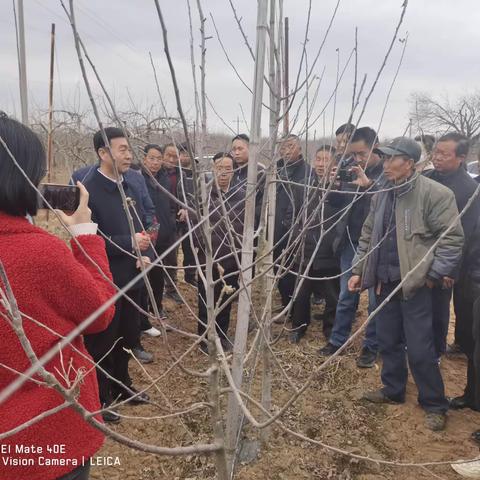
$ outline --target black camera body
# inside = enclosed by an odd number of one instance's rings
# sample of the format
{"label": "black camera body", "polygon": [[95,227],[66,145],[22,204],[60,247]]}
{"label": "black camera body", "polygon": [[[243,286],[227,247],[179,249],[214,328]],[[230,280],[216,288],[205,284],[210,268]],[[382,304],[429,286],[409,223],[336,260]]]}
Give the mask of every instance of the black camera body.
{"label": "black camera body", "polygon": [[352,171],[352,167],[358,166],[358,164],[353,157],[349,157],[343,161],[341,165],[337,171],[337,175],[336,179],[342,182],[350,183],[357,179],[357,175]]}

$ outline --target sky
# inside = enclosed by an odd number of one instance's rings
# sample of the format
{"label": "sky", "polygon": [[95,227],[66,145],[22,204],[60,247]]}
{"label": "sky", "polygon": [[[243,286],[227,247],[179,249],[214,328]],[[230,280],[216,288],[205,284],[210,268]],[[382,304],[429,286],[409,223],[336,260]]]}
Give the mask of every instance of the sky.
{"label": "sky", "polygon": [[[437,97],[454,99],[461,94],[475,90],[480,73],[478,50],[480,43],[480,10],[476,0],[410,0],[399,34],[400,39],[409,38],[396,80],[394,79],[405,43],[397,41],[359,122],[360,126],[368,125],[379,131],[380,139],[404,134],[409,124],[410,96],[414,91],[427,92]],[[305,102],[306,89],[299,92],[290,115],[293,133],[303,132],[308,104],[310,113],[309,139],[331,135],[332,129],[347,120],[351,106],[355,71],[353,58],[347,65],[338,89],[335,101],[331,100],[337,77],[337,62],[343,68],[354,46],[356,28],[358,32],[358,74],[357,91],[366,74],[366,82],[354,119],[359,115],[384,58],[399,19],[403,0],[312,0],[306,54],[307,66],[311,66],[323,39],[338,1],[339,5],[328,36],[313,71],[314,77]],[[159,100],[149,56],[150,51],[156,66],[160,90],[168,116],[178,116],[170,75],[163,48],[162,32],[153,0],[74,0],[79,33],[120,113],[135,109],[147,113],[153,104],[158,110]],[[216,23],[221,40],[240,77],[249,85],[253,84],[253,62],[235,21],[229,0],[201,0],[208,39],[206,51],[206,90],[208,98],[207,123],[209,131],[230,133],[249,128],[252,96],[229,64],[219,42],[212,21]],[[71,28],[58,0],[25,0],[27,72],[30,113],[47,109],[51,22],[57,25],[54,101],[56,109],[90,111],[90,107],[75,51]],[[168,29],[168,40],[179,84],[182,103],[189,122],[196,120],[190,51],[190,33],[187,0],[159,0]],[[20,117],[17,52],[12,0],[0,0],[0,110]],[[284,12],[290,23],[290,85],[293,89],[299,71],[309,7],[309,0],[284,0]],[[253,0],[232,0],[250,43],[255,48],[257,2]],[[191,0],[195,56],[198,80],[200,55],[199,17],[195,0]],[[262,110],[262,134],[268,135],[268,108]],[[89,75],[97,100],[101,103],[101,92],[90,70]],[[306,74],[304,61],[299,75],[302,81]],[[268,89],[264,88],[264,101],[268,103]]]}

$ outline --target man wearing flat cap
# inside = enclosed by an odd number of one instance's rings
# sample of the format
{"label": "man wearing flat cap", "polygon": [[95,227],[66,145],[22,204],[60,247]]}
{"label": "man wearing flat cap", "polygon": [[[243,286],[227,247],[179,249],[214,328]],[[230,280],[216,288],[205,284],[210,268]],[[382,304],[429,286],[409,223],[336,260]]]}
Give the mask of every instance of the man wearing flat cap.
{"label": "man wearing flat cap", "polygon": [[404,403],[408,373],[407,359],[418,390],[418,402],[426,413],[426,426],[433,431],[444,430],[448,405],[434,345],[434,336],[432,324],[432,287],[449,281],[461,259],[464,237],[454,196],[451,190],[415,172],[415,164],[421,157],[421,147],[414,141],[404,136],[395,139],[388,145],[377,150],[384,158],[383,172],[388,183],[372,198],[371,209],[363,227],[349,285],[351,292],[374,287],[378,306],[385,302],[376,317],[378,346],[383,362],[381,376],[383,388],[365,393],[363,398],[374,403]]}

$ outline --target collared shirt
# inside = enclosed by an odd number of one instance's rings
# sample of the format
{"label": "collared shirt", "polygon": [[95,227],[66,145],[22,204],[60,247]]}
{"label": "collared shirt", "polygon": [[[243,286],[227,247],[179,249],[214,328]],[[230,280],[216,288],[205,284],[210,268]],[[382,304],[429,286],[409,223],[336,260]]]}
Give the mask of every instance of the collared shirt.
{"label": "collared shirt", "polygon": [[[117,183],[117,180],[115,179],[113,179],[102,172],[100,168],[98,168],[97,171],[102,175],[109,180],[114,183]],[[124,179],[122,174],[120,177],[120,182],[123,182]]]}

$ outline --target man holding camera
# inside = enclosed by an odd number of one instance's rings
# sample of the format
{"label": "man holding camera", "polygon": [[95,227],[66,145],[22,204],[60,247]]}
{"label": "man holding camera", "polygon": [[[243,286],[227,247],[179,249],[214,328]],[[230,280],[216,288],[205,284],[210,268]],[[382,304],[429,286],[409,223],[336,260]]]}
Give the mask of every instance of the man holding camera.
{"label": "man holding camera", "polygon": [[[359,301],[359,293],[348,291],[348,282],[351,275],[352,262],[357,248],[363,224],[369,212],[372,193],[376,188],[383,171],[381,157],[373,152],[379,142],[376,132],[368,127],[363,127],[356,130],[352,135],[343,160],[333,174],[337,182],[337,192],[331,192],[329,198],[332,205],[340,210],[337,228],[337,237],[334,247],[340,258],[340,267],[342,274],[340,278],[340,293],[333,327],[328,343],[319,350],[320,355],[329,356],[336,352],[347,340],[350,335]],[[361,354],[357,360],[357,366],[361,368],[368,368],[373,367],[377,356],[377,345],[375,327],[375,322],[371,321],[367,328]],[[375,299],[373,291],[369,291],[369,314],[375,307]]]}

